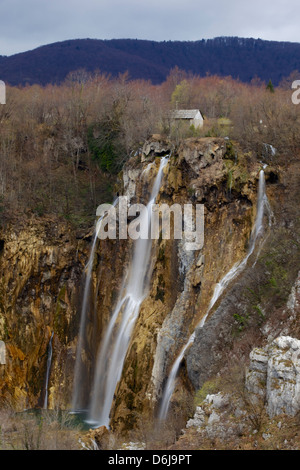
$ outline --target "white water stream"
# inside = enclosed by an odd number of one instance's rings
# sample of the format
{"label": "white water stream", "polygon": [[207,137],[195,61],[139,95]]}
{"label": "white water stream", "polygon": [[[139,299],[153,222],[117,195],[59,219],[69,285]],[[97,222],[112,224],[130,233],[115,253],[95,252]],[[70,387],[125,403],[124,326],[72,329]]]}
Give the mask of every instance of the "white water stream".
{"label": "white water stream", "polygon": [[150,229],[152,208],[160,189],[164,168],[168,161],[168,157],[161,158],[159,169],[155,179],[150,199],[145,211],[141,215],[141,225],[148,222],[149,233],[146,239],[139,238],[135,241],[133,257],[128,275],[128,281],[124,283],[119,300],[113,312],[100,348],[98,354],[89,410],[88,423],[98,427],[102,425],[109,426],[109,417],[116,387],[120,379],[132,331],[138,317],[140,307],[147,294],[151,273],[149,266],[151,255],[152,241],[150,235]]}
{"label": "white water stream", "polygon": [[[101,216],[98,221],[95,228],[94,235],[90,251],[88,262],[85,267],[85,283],[81,310],[80,325],[76,353],[72,401],[72,412],[82,411],[83,406],[81,393],[82,389],[82,372],[84,365],[82,361],[82,354],[84,347],[84,341],[86,328],[86,324],[88,313],[88,309],[90,297],[93,264],[95,255],[96,245],[101,226],[101,222],[104,216]],[[117,205],[118,198],[113,202],[113,206]]]}
{"label": "white water stream", "polygon": [[[261,170],[259,176],[259,181],[256,218],[254,226],[252,230],[248,252],[242,261],[235,264],[227,273],[215,287],[213,295],[206,313],[199,323],[195,328],[202,328],[211,310],[225,289],[229,284],[245,267],[249,258],[253,252],[258,238],[263,235],[263,218],[266,210],[269,215],[269,225],[270,223],[271,211],[265,188],[265,177],[264,170]],[[159,410],[159,420],[166,420],[171,398],[174,391],[176,379],[180,364],[186,351],[194,341],[195,337],[195,331],[194,331],[180,352],[171,369],[163,394]]]}
{"label": "white water stream", "polygon": [[52,332],[48,347],[48,351],[47,366],[46,375],[45,394],[43,409],[47,409],[48,405],[48,388],[50,373],[51,366],[52,360],[52,343],[54,332]]}

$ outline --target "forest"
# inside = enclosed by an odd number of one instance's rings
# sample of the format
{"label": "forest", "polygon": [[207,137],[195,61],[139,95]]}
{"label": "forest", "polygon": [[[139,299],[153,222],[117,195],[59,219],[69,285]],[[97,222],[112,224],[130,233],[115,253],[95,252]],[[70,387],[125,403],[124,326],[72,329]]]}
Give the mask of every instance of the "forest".
{"label": "forest", "polygon": [[[0,190],[2,223],[30,214],[41,216],[54,214],[70,222],[79,229],[93,224],[96,207],[103,202],[111,202],[115,191],[119,173],[125,161],[139,150],[146,139],[153,134],[160,134],[178,143],[183,138],[191,136],[220,136],[238,142],[244,152],[270,153],[270,145],[277,149],[278,164],[283,165],[296,157],[300,142],[300,126],[299,107],[291,102],[292,92],[291,85],[297,73],[293,73],[276,87],[271,83],[256,79],[247,84],[229,77],[209,76],[203,78],[186,72],[175,67],[164,82],[158,85],[142,80],[130,80],[127,73],[114,78],[99,72],[92,74],[82,69],[70,73],[61,85],[6,87],[7,103],[0,108]],[[171,127],[168,112],[174,108],[185,109],[200,109],[204,119],[204,126],[200,129]]]}

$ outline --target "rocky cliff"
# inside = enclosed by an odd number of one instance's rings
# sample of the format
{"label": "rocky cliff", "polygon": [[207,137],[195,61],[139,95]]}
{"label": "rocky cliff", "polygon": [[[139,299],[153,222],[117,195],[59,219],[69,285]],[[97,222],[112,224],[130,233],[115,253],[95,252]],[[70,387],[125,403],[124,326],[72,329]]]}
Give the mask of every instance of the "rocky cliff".
{"label": "rocky cliff", "polygon": [[[159,159],[163,155],[170,155],[170,164],[166,169],[158,202],[170,204],[200,203],[205,205],[205,240],[203,250],[194,252],[186,252],[182,242],[175,240],[161,240],[154,246],[153,257],[154,266],[149,295],[142,305],[139,317],[134,329],[123,371],[122,378],[118,386],[112,412],[112,423],[115,428],[125,429],[136,425],[139,417],[148,413],[152,416],[158,407],[162,392],[172,364],[197,324],[206,313],[216,282],[220,280],[226,271],[245,256],[255,216],[258,179],[258,175],[261,165],[243,156],[231,152],[223,139],[187,139],[179,148],[173,149],[168,142],[157,139],[147,142],[144,146],[141,157],[131,161],[125,167],[123,173],[124,193],[134,197],[132,200],[144,201],[147,197],[147,190]],[[182,381],[178,398],[182,409],[187,395],[193,388],[184,366],[182,372]]]}
{"label": "rocky cliff", "polygon": [[297,417],[300,408],[299,403],[300,398],[299,385],[299,340],[288,336],[280,336],[268,343],[262,348],[254,348],[250,354],[250,362],[246,372],[245,379],[239,383],[236,379],[229,387],[224,384],[222,391],[207,394],[199,403],[193,417],[189,419],[179,439],[173,448],[179,449],[196,448],[211,448],[216,446],[220,449],[271,449],[275,450],[290,449],[295,450],[299,448],[299,438],[298,433],[299,421]]}
{"label": "rocky cliff", "polygon": [[53,359],[49,395],[49,407],[67,407],[72,383],[74,362],[73,357],[75,350],[79,319],[78,310],[81,288],[81,282],[88,243],[78,239],[67,224],[52,220],[34,219],[29,217],[21,222],[8,226],[1,230],[1,297],[0,336],[6,346],[6,364],[2,366],[0,388],[2,396],[18,410],[44,405],[46,372],[49,340],[53,331]]}
{"label": "rocky cliff", "polygon": [[[277,337],[285,326],[285,334],[297,337],[300,331],[297,316],[292,317],[284,308],[299,270],[299,224],[297,215],[299,178],[299,169],[296,163],[284,168],[269,160],[265,171],[267,194],[274,216],[271,229],[266,220],[264,236],[244,271],[226,289],[210,313],[203,327],[199,328],[199,323],[206,314],[216,285],[236,262],[241,261],[246,255],[256,214],[259,172],[263,165],[257,156],[243,154],[237,145],[220,138],[187,139],[177,147],[158,136],[153,136],[139,152],[126,163],[120,176],[119,194],[127,195],[131,202],[147,203],[161,157],[169,155],[157,202],[171,204],[204,204],[204,247],[197,251],[188,251],[181,240],[165,240],[161,238],[153,242],[151,259],[153,268],[148,295],[143,302],[128,347],[121,378],[116,388],[111,413],[111,428],[120,432],[136,427],[144,420],[156,415],[167,379],[174,361],[194,330],[196,339],[182,361],[171,404],[171,411],[180,411],[186,419],[191,411],[186,405],[194,392],[202,387],[208,379],[223,372],[229,364],[242,358],[247,360],[253,346],[263,347],[267,339]],[[78,337],[84,273],[92,235],[76,236],[66,224],[52,220],[30,219],[20,225],[7,227],[1,232],[1,293],[0,338],[6,344],[7,362],[1,368],[1,397],[11,398],[19,408],[42,406],[45,394],[45,381],[49,340],[53,331],[53,356],[49,387],[48,407],[70,408],[76,347]],[[99,240],[94,261],[90,302],[82,359],[85,365],[85,375],[82,383],[88,404],[98,347],[102,341],[131,259],[132,241],[118,240]]]}

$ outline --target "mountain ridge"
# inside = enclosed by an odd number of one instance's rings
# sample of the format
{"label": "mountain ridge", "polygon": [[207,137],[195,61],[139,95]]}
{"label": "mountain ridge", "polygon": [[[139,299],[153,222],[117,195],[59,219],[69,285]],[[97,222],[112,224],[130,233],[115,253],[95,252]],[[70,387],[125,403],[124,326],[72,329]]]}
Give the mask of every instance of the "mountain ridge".
{"label": "mountain ridge", "polygon": [[232,37],[219,37],[212,39],[203,39],[195,41],[157,41],[137,39],[71,39],[40,46],[34,49],[9,56],[0,56],[0,78],[12,86],[31,84],[47,85],[51,83],[56,84],[62,83],[70,72],[82,69],[92,73],[98,70],[102,73],[106,73],[114,77],[122,73],[128,72],[131,79],[140,79],[149,80],[154,84],[162,83],[166,79],[172,68],[176,67],[192,74],[202,76],[209,75],[231,76],[244,82],[248,82],[257,77],[264,81],[271,79],[275,85],[294,71],[300,69],[300,43],[290,42],[271,41],[259,39]]}

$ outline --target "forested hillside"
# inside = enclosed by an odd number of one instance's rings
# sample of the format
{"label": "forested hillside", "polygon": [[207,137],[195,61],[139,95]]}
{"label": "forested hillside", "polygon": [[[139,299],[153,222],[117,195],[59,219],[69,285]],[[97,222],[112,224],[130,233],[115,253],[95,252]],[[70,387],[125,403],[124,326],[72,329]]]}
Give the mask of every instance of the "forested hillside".
{"label": "forested hillside", "polygon": [[[85,226],[93,222],[97,204],[111,201],[118,175],[127,159],[138,151],[151,134],[158,133],[171,139],[177,144],[183,138],[191,136],[227,137],[237,140],[246,152],[251,151],[262,155],[266,148],[264,144],[271,144],[278,149],[277,158],[284,164],[296,155],[299,147],[299,118],[298,107],[291,102],[291,90],[285,87],[278,87],[274,92],[261,83],[245,84],[230,78],[190,76],[176,67],[161,85],[153,85],[149,82],[129,80],[126,74],[113,79],[102,74],[86,77],[83,83],[81,73],[71,75],[61,86],[51,85],[44,87],[34,85],[23,88],[7,87],[7,104],[0,107],[0,190],[2,215],[4,219],[29,211],[38,215],[55,214],[73,222],[78,226]],[[199,107],[204,117],[204,127],[199,130],[179,126],[174,131],[168,118],[169,109],[176,107],[194,109]]]}
{"label": "forested hillside", "polygon": [[102,73],[107,73],[114,77],[121,73],[128,72],[131,79],[145,79],[157,84],[164,81],[172,68],[177,67],[193,74],[202,76],[211,75],[230,76],[245,82],[249,82],[257,77],[264,81],[270,80],[276,85],[293,71],[300,69],[300,44],[296,43],[269,41],[257,39],[247,39],[232,37],[221,37],[213,39],[186,42],[182,41],[170,41],[158,42],[146,40],[122,39],[109,40],[83,39],[64,41],[42,46],[36,49],[7,57],[0,56],[0,75],[1,79],[12,85],[61,83],[69,73],[82,68],[88,73],[98,70]]}

